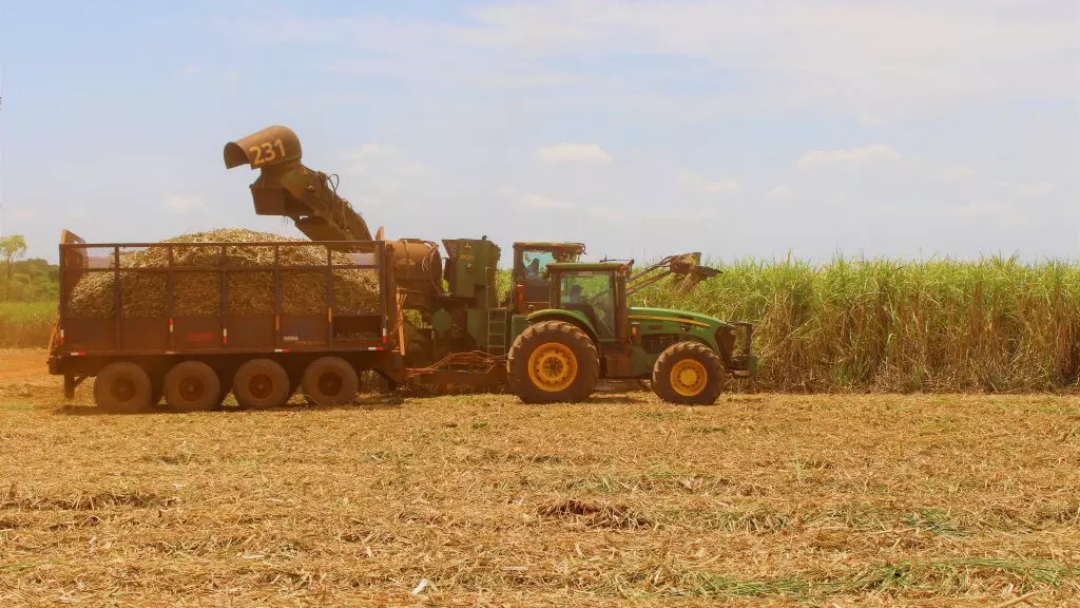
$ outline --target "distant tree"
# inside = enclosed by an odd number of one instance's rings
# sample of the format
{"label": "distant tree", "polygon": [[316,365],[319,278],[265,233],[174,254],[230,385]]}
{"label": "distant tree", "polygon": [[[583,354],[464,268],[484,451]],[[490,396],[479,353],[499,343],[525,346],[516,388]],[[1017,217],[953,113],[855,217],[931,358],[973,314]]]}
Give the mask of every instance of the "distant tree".
{"label": "distant tree", "polygon": [[14,262],[25,255],[27,248],[26,241],[22,235],[14,235],[0,238],[0,256],[2,256],[6,265],[7,277],[11,281]]}

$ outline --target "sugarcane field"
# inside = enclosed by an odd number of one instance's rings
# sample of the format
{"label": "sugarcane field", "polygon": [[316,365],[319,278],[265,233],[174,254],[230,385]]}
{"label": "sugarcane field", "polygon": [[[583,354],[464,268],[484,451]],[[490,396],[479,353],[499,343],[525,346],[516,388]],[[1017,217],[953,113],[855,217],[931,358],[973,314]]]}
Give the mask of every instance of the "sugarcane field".
{"label": "sugarcane field", "polygon": [[906,1],[552,0],[115,4],[54,0],[0,5],[0,607],[335,606],[885,608],[1080,608],[1080,79],[1080,14],[1065,0]]}

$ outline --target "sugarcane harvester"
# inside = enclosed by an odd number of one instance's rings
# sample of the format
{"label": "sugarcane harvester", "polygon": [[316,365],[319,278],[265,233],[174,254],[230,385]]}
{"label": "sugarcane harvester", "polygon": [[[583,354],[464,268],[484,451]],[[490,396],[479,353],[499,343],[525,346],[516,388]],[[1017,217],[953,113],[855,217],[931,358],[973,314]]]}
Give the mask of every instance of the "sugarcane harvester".
{"label": "sugarcane harvester", "polygon": [[[580,243],[514,243],[511,292],[500,301],[496,279],[502,249],[487,238],[442,239],[445,262],[435,242],[410,237],[391,241],[393,273],[400,299],[402,347],[409,382],[434,386],[460,385],[482,388],[507,388],[527,403],[574,402],[588,398],[600,378],[648,381],[660,398],[673,403],[714,403],[729,379],[754,376],[757,361],[750,353],[751,326],[747,323],[729,323],[704,315],[683,311],[629,306],[629,300],[636,292],[670,276],[683,291],[720,273],[700,264],[700,253],[673,255],[636,272],[631,261],[580,262],[586,247]],[[382,227],[373,236],[363,216],[338,194],[335,177],[304,166],[299,138],[287,127],[274,126],[227,144],[223,153],[227,169],[247,165],[261,174],[250,186],[256,214],[286,216],[313,241],[385,241]],[[736,333],[741,330],[744,338],[736,345]]]}

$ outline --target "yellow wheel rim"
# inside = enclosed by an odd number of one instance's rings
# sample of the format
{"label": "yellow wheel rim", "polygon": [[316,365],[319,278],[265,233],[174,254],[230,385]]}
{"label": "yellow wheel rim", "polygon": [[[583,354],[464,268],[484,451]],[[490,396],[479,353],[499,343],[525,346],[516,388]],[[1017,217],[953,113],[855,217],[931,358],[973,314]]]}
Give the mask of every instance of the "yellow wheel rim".
{"label": "yellow wheel rim", "polygon": [[568,346],[557,343],[548,343],[540,346],[530,355],[528,368],[529,377],[533,385],[547,392],[558,392],[569,388],[576,378],[578,373],[578,362],[573,352]]}
{"label": "yellow wheel rim", "polygon": [[693,359],[685,359],[676,363],[671,370],[670,375],[671,384],[676,393],[685,397],[693,397],[702,392],[707,384],[708,376],[707,370],[703,364]]}

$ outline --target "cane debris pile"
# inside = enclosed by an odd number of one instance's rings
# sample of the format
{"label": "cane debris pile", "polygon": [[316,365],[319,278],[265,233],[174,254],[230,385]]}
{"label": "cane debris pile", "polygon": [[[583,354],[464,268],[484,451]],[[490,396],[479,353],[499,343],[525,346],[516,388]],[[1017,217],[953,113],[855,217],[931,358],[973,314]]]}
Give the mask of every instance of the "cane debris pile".
{"label": "cane debris pile", "polygon": [[[218,315],[221,307],[221,265],[231,267],[226,273],[228,315],[274,314],[274,246],[245,244],[260,242],[305,242],[280,235],[240,229],[220,229],[183,235],[160,242],[165,243],[233,243],[237,244],[173,248],[174,286],[174,315]],[[123,315],[129,317],[158,317],[168,315],[167,273],[139,271],[143,269],[165,269],[169,263],[169,247],[151,247],[130,253],[122,253],[120,259],[120,295]],[[325,314],[328,300],[326,269],[289,269],[290,266],[326,265],[326,247],[314,244],[278,248],[282,313],[290,315]],[[378,311],[379,302],[379,276],[375,269],[335,269],[333,273],[334,313],[341,314]],[[72,316],[94,318],[109,317],[114,314],[115,272],[86,272],[72,291],[68,304]],[[362,264],[348,253],[333,251],[333,264]]]}

